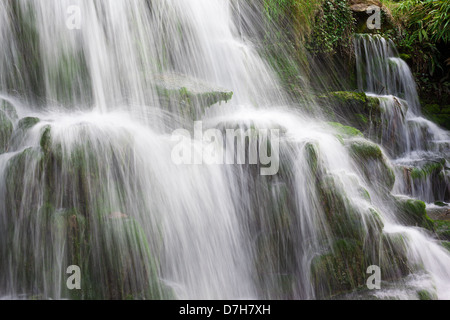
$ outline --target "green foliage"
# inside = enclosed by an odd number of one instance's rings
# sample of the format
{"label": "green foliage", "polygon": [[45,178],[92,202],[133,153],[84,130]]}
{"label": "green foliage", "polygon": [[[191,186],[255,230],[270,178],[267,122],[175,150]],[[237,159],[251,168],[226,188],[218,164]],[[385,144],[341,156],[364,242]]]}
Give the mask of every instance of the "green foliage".
{"label": "green foliage", "polygon": [[408,35],[409,41],[429,42],[434,43],[443,42],[448,43],[450,40],[450,2],[447,0],[408,0],[400,3],[394,11],[394,14],[401,17],[406,28],[411,31]]}
{"label": "green foliage", "polygon": [[398,45],[402,51],[409,52],[414,52],[416,57],[413,62],[422,66],[422,70],[416,71],[428,72],[432,77],[438,68],[443,71],[445,67],[442,62],[441,53],[437,45],[442,44],[448,44],[450,41],[450,2],[445,0],[407,0],[401,2],[393,9],[393,13],[397,20],[399,21],[406,31],[401,33],[397,40]]}
{"label": "green foliage", "polygon": [[[264,5],[265,11],[268,18],[271,22],[279,26],[293,28],[287,32],[292,32],[291,38],[297,42],[302,41],[309,36],[313,29],[315,22],[316,11],[319,10],[323,0],[265,0]],[[282,32],[286,32],[286,30],[282,30]]]}
{"label": "green foliage", "polygon": [[313,53],[316,54],[320,53],[331,54],[340,51],[351,55],[352,49],[352,36],[355,30],[355,25],[356,23],[351,10],[345,0],[332,0],[324,2],[321,9],[317,14],[314,26],[314,30],[307,44],[307,48]]}
{"label": "green foliage", "polygon": [[394,2],[385,0],[392,12],[398,26],[396,32],[386,34],[393,39],[402,55],[400,56],[408,62],[418,83],[419,93],[424,103],[429,104],[440,104],[450,98],[450,60],[448,54],[448,48],[450,44],[450,2],[446,0],[407,0],[398,2]]}

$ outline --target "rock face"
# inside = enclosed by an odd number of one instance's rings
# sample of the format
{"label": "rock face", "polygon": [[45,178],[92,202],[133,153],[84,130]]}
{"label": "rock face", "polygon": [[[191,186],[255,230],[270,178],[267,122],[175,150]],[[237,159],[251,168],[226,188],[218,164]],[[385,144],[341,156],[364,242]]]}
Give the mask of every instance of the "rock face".
{"label": "rock face", "polygon": [[431,203],[435,201],[450,201],[450,171],[449,166],[445,158],[435,157],[424,157],[420,159],[398,162],[396,170],[403,179],[403,184],[400,191],[406,194],[410,194],[415,197]]}
{"label": "rock face", "polygon": [[171,73],[169,74],[162,74],[154,77],[155,84],[162,106],[170,110],[173,110],[197,119],[202,114],[205,108],[217,103],[226,102],[232,98],[233,92],[225,89],[213,87],[197,79],[178,74]]}
{"label": "rock face", "polygon": [[367,96],[364,92],[341,91],[331,92],[318,97],[318,101],[323,107],[328,116],[335,121],[354,127],[366,134],[370,133],[371,135],[380,133],[381,123],[381,113],[380,102],[378,98]]}
{"label": "rock face", "polygon": [[378,0],[349,0],[348,2],[350,7],[352,11],[359,12],[366,12],[369,7],[373,6],[377,6],[381,8],[384,5]]}
{"label": "rock face", "polygon": [[449,105],[428,104],[423,106],[422,110],[423,112],[428,118],[442,127],[448,130],[450,130],[450,105]]}
{"label": "rock face", "polygon": [[388,8],[382,4],[382,2],[378,0],[349,0],[348,3],[350,7],[357,22],[357,26],[356,27],[357,33],[372,33],[378,31],[378,29],[369,29],[367,26],[367,22],[369,18],[374,12],[371,7],[379,7],[381,10],[381,24],[380,28],[384,30],[391,29],[395,23],[392,14]]}
{"label": "rock face", "polygon": [[17,118],[17,113],[13,105],[12,105],[6,101],[0,99],[0,153],[4,153],[8,150],[10,139],[12,135],[14,127],[13,124]]}
{"label": "rock face", "polygon": [[8,148],[8,143],[13,131],[13,124],[3,111],[0,110],[0,153],[4,153]]}

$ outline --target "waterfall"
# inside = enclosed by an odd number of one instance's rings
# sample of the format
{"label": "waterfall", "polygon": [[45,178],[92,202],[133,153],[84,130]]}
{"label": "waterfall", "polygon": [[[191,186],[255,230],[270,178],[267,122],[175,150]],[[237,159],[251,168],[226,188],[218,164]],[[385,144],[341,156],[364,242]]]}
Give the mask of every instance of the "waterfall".
{"label": "waterfall", "polygon": [[[450,200],[450,191],[448,166],[450,139],[450,134],[422,116],[415,81],[406,62],[399,58],[393,43],[379,36],[370,36],[358,35],[355,41],[359,89],[365,91],[370,95],[379,98],[381,102],[383,125],[380,142],[386,147],[394,158],[394,162],[398,168],[397,184],[395,190],[399,193],[409,194],[425,201],[429,202]],[[414,173],[420,173],[424,168],[436,166],[436,172],[414,180]]]}
{"label": "waterfall", "polygon": [[[308,299],[338,297],[416,298],[422,290],[439,298],[450,298],[450,253],[406,215],[411,201],[391,195],[395,177],[389,157],[376,143],[304,114],[300,104],[292,104],[280,86],[276,74],[259,54],[255,31],[264,25],[245,1],[207,0],[94,0],[2,1],[0,5],[0,40],[4,45],[0,53],[0,226],[0,296],[11,298],[68,299]],[[276,175],[262,175],[260,170],[265,164],[176,164],[173,160],[173,148],[181,145],[195,158],[203,156],[205,141],[196,135],[198,124],[219,133],[242,129],[251,135],[259,130],[279,130],[279,154],[270,158],[280,164]],[[407,153],[419,150],[407,120],[426,126],[428,135],[418,139],[436,142],[441,131],[426,120],[412,121],[420,115],[416,94],[404,65],[393,59],[400,71],[393,80],[388,70],[379,73],[387,92],[381,92],[376,81],[369,78],[377,67],[366,63],[367,92],[389,95],[381,99],[387,111],[391,100],[401,106],[389,118],[400,117]],[[382,269],[382,289],[373,291],[366,289],[367,267],[375,265]],[[74,265],[81,269],[81,290],[69,290],[66,284],[68,267]],[[172,134],[177,128],[194,135],[176,143]],[[215,152],[222,151],[227,159],[234,159],[235,151],[215,144]],[[79,9],[80,26],[67,27],[68,19]],[[381,51],[365,55],[370,60],[390,54]],[[263,144],[273,146],[277,143],[271,135]]]}

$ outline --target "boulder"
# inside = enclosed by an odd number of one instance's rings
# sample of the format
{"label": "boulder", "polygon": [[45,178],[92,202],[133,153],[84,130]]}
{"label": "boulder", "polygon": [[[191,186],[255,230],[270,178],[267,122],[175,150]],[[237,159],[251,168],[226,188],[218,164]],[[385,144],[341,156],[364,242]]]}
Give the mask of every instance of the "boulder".
{"label": "boulder", "polygon": [[197,79],[178,74],[171,73],[154,76],[154,84],[158,92],[161,104],[165,107],[174,111],[180,112],[185,115],[189,115],[195,118],[199,116],[204,110],[204,108],[208,107],[216,103],[226,102],[232,98],[234,92],[221,88],[214,87]]}
{"label": "boulder", "polygon": [[5,152],[8,150],[9,142],[10,139],[13,131],[13,125],[10,119],[6,114],[5,112],[0,110],[0,154]]}
{"label": "boulder", "polygon": [[367,180],[388,190],[388,191],[392,190],[395,180],[395,176],[394,172],[383,153],[380,147],[376,144],[367,140],[359,138],[347,140],[346,144],[352,156],[361,169]]}
{"label": "boulder", "polygon": [[416,199],[405,196],[396,196],[394,197],[397,210],[398,216],[402,221],[408,225],[420,227],[433,231],[435,228],[434,223],[428,215],[426,210],[426,206],[424,202]]}
{"label": "boulder", "polygon": [[372,6],[377,6],[381,8],[383,5],[380,0],[349,0],[348,2],[350,7],[352,11],[357,12],[365,12]]}
{"label": "boulder", "polygon": [[381,108],[379,98],[368,96],[363,92],[343,91],[338,91],[336,92],[330,92],[322,95],[317,98],[318,101],[331,121],[336,121],[344,125],[351,126],[365,133],[378,134],[381,132]]}

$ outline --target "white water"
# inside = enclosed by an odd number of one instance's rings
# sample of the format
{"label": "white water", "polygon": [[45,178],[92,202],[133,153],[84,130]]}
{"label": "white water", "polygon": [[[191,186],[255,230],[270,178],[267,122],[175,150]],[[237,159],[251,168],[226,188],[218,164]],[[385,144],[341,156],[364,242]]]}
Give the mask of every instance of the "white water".
{"label": "white water", "polygon": [[[381,141],[383,145],[395,159],[394,163],[400,167],[397,173],[395,192],[402,193],[408,193],[415,197],[428,202],[441,201],[448,201],[450,186],[444,183],[439,186],[440,190],[433,190],[433,185],[437,184],[428,176],[425,181],[414,181],[409,177],[403,178],[403,168],[413,168],[428,163],[444,160],[445,167],[449,168],[450,133],[422,116],[415,81],[406,62],[399,58],[393,43],[381,37],[360,36],[355,40],[358,72],[358,84],[360,89],[365,91],[370,95],[379,98],[381,102],[383,125]],[[442,174],[448,182],[448,171],[442,170]]]}
{"label": "white water", "polygon": [[[245,3],[238,1],[209,0],[123,1],[29,1],[13,5],[23,10],[26,21],[10,21],[11,2],[0,3],[0,42],[7,44],[0,54],[0,90],[17,108],[20,117],[37,116],[42,120],[25,133],[16,128],[7,153],[0,155],[0,257],[0,294],[9,297],[65,298],[69,295],[64,287],[66,266],[77,262],[89,271],[89,280],[100,288],[100,292],[82,293],[83,298],[97,297],[122,298],[129,293],[135,298],[168,297],[164,293],[169,288],[176,299],[316,298],[318,289],[311,276],[311,262],[329,250],[336,236],[316,187],[316,175],[307,156],[308,146],[313,146],[319,157],[320,179],[334,179],[333,191],[348,200],[335,212],[336,219],[353,210],[367,252],[374,252],[381,235],[377,233],[371,209],[377,209],[387,232],[405,235],[409,265],[423,264],[420,270],[431,278],[424,287],[447,299],[450,280],[449,254],[420,230],[400,225],[393,208],[383,202],[383,195],[363,174],[331,128],[288,107],[275,75],[234,22]],[[210,108],[202,119],[208,128],[279,128],[282,132],[280,158],[282,166],[280,175],[268,178],[255,175],[253,169],[243,166],[175,165],[169,157],[174,143],[169,135],[176,128],[192,128],[192,120],[176,105],[164,110],[154,83],[160,74],[187,75],[206,83],[233,91],[233,100]],[[23,44],[12,30],[12,23],[30,24],[38,35],[31,50],[19,49]],[[82,9],[81,30],[68,30],[65,25],[66,7],[77,3]],[[72,229],[81,230],[83,222],[89,225],[89,233],[79,236],[90,243],[90,252],[71,249]],[[51,129],[51,148],[55,153],[43,169],[40,159],[47,156],[40,137],[49,125]],[[39,65],[39,70],[21,70],[21,76],[14,75],[10,67],[23,65],[23,50]],[[12,159],[28,148],[24,170],[9,177]],[[149,245],[144,248],[128,230],[136,222]],[[76,221],[63,222],[67,213],[74,208]],[[41,93],[39,99],[29,92],[36,85]],[[368,189],[372,199],[361,196],[361,188]],[[249,25],[257,22],[244,15]],[[375,255],[374,264],[384,259]],[[148,255],[152,263],[142,262]],[[15,192],[16,183],[23,187]]]}

